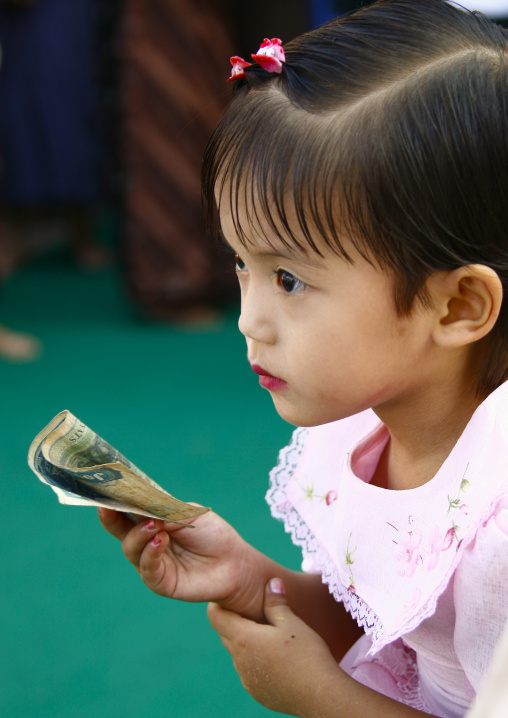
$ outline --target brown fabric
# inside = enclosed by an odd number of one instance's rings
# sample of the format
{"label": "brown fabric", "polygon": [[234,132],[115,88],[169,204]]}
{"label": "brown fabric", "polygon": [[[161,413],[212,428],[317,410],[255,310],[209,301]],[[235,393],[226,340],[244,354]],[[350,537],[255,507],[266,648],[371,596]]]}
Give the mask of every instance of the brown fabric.
{"label": "brown fabric", "polygon": [[237,296],[236,279],[228,261],[206,233],[200,193],[200,169],[205,146],[230,96],[231,90],[226,81],[230,70],[229,57],[233,54],[230,41],[216,5],[205,0],[126,0],[121,42],[124,107],[124,151],[126,174],[126,212],[125,245],[129,283],[134,296],[149,316],[170,318],[179,310],[198,305],[220,303]]}

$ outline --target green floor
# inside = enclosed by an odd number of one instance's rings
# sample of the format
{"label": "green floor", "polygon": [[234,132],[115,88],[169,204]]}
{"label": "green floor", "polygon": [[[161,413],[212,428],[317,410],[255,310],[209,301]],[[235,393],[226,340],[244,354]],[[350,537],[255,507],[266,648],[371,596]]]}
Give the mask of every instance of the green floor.
{"label": "green floor", "polygon": [[244,342],[237,329],[234,310],[218,332],[195,333],[139,321],[126,299],[116,271],[93,276],[82,274],[60,256],[26,268],[7,283],[0,295],[0,319],[7,325],[39,335],[45,345],[42,360],[30,365],[0,364],[3,410],[1,418],[2,588],[0,611],[0,712],[4,718],[160,717],[255,718],[270,715],[243,691],[228,656],[206,619],[205,606],[181,604],[150,594],[122,555],[119,544],[100,528],[93,508],[59,506],[55,495],[30,472],[26,463],[27,448],[35,434],[60,410],[68,408],[177,497],[211,506],[236,526],[256,546],[296,569],[300,556],[279,524],[270,518],[264,499],[268,471],[292,431],[274,412],[269,395],[260,389],[246,362]]}

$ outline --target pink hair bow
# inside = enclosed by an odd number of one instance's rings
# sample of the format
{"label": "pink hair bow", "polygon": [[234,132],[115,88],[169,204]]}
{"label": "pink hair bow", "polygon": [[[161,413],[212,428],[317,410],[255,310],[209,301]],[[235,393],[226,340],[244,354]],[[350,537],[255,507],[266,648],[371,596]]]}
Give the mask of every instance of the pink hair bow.
{"label": "pink hair bow", "polygon": [[247,62],[242,58],[238,56],[231,56],[230,60],[232,67],[231,74],[229,78],[228,77],[228,82],[239,79],[244,79],[245,77],[244,68],[251,66],[252,63]]}
{"label": "pink hair bow", "polygon": [[265,38],[259,48],[257,53],[250,56],[264,69],[269,72],[280,74],[282,71],[283,64],[285,61],[285,53],[282,45],[282,41],[278,38],[273,38],[271,39]]}
{"label": "pink hair bow", "polygon": [[[282,46],[282,42],[279,38],[265,39],[261,44],[256,54],[251,55],[252,59],[256,61],[262,68],[268,72],[279,74],[282,72],[283,63],[285,62],[285,53]],[[230,58],[232,66],[231,74],[227,82],[245,78],[244,68],[251,66],[252,63],[247,62],[242,58],[238,56],[234,56]]]}

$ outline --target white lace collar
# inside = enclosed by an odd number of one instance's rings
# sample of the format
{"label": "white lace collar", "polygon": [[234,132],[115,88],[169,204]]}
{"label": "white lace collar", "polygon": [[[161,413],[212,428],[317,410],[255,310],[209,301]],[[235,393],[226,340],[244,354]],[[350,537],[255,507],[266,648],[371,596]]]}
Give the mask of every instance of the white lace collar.
{"label": "white lace collar", "polygon": [[508,491],[508,451],[499,450],[508,446],[508,382],[488,397],[477,410],[454,448],[435,477],[423,486],[407,491],[391,491],[372,486],[356,476],[351,469],[351,454],[379,437],[381,424],[373,412],[368,411],[341,421],[310,429],[297,429],[289,446],[280,453],[278,466],[270,473],[271,486],[266,496],[273,515],[283,520],[295,543],[303,548],[304,568],[319,572],[337,600],[341,601],[373,639],[373,652],[415,628],[435,611],[437,600],[446,587],[464,551],[482,524],[493,512],[498,498]]}

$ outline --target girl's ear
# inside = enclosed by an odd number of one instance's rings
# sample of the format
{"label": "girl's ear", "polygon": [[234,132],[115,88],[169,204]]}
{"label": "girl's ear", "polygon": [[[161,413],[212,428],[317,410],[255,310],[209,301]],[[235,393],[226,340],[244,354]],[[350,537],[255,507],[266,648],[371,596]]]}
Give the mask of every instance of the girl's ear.
{"label": "girl's ear", "polygon": [[493,327],[500,312],[503,296],[503,287],[498,274],[492,269],[483,265],[469,265],[447,272],[437,272],[430,276],[427,285],[434,303],[436,321],[433,327],[432,336],[436,344],[445,347],[458,347],[475,342],[487,335]]}

